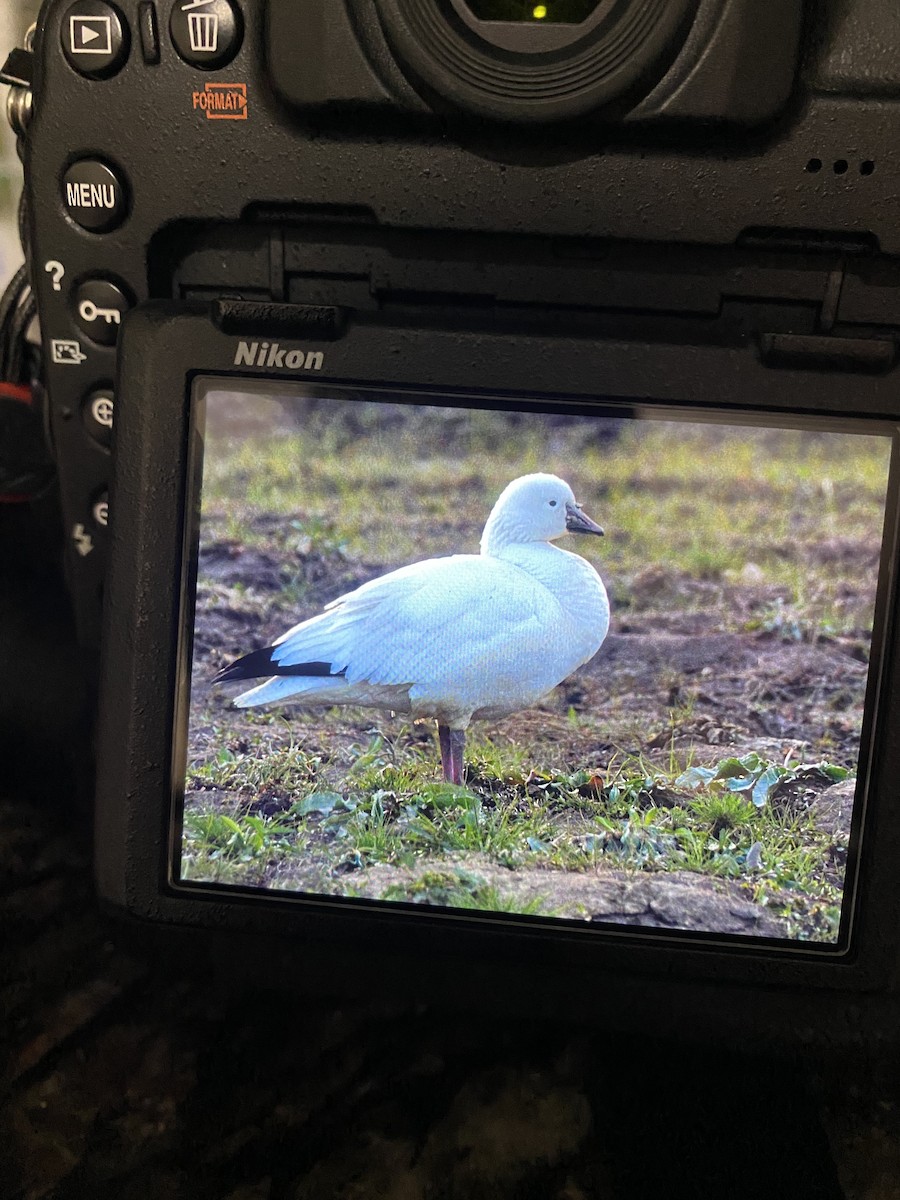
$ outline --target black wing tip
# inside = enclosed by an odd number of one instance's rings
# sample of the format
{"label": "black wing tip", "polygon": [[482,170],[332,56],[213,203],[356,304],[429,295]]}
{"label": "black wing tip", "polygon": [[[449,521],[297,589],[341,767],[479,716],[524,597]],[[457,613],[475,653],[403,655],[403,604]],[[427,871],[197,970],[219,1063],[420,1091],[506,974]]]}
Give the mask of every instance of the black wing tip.
{"label": "black wing tip", "polygon": [[236,660],[220,670],[213,678],[211,683],[216,684],[282,676],[329,676],[340,677],[345,675],[345,671],[333,671],[330,663],[317,661],[298,664],[282,665],[273,660],[274,646],[268,646],[252,652]]}
{"label": "black wing tip", "polygon": [[217,684],[232,681],[253,679],[272,674],[272,666],[271,659],[272,647],[270,646],[252,652],[239,658],[220,670],[213,678],[212,683]]}

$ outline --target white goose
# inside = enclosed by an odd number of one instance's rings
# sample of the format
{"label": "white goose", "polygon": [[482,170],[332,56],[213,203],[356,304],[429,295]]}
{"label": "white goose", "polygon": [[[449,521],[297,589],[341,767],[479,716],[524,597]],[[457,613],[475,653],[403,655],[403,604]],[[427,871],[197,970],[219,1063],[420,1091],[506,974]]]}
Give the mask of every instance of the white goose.
{"label": "white goose", "polygon": [[249,653],[217,673],[214,684],[265,677],[265,682],[235,697],[234,704],[242,708],[289,700],[306,706],[348,704],[374,707],[437,719],[444,777],[452,783],[462,783],[465,730],[473,718],[498,718],[532,705],[597,652],[609,629],[609,601],[598,572],[584,559],[550,544],[567,532],[600,534],[604,531],[583,512],[568,484],[554,475],[538,473],[514,479],[499,496],[483,530],[480,555],[463,554],[420,561],[388,573],[329,603],[322,613],[291,628],[271,646]]}

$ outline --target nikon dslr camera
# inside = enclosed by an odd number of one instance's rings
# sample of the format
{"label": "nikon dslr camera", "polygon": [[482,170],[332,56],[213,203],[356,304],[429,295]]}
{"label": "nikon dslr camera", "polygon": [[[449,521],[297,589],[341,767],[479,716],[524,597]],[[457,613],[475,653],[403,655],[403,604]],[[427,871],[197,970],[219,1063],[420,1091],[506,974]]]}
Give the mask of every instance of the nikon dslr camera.
{"label": "nikon dslr camera", "polygon": [[100,664],[96,862],[101,897],[141,918],[286,937],[312,972],[328,946],[355,972],[511,997],[588,1012],[616,1003],[623,1020],[703,1012],[712,1027],[846,1033],[892,1008],[900,961],[900,682],[897,635],[900,20],[892,0],[47,0],[31,43],[5,66],[25,164],[28,265],[40,320],[48,417],[61,491],[69,582],[80,638]]}

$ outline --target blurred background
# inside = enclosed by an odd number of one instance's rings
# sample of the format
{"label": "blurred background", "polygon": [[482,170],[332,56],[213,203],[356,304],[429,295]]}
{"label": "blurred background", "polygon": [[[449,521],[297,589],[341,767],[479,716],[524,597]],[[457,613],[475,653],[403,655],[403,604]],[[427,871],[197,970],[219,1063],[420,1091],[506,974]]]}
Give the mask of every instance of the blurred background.
{"label": "blurred background", "polygon": [[[0,284],[5,285],[22,260],[15,224],[15,213],[22,182],[21,166],[16,152],[14,136],[5,117],[5,108],[7,89],[2,87],[3,116],[0,122]],[[0,0],[0,54],[4,60],[11,49],[21,44],[26,30],[35,21],[40,6],[38,0]]]}

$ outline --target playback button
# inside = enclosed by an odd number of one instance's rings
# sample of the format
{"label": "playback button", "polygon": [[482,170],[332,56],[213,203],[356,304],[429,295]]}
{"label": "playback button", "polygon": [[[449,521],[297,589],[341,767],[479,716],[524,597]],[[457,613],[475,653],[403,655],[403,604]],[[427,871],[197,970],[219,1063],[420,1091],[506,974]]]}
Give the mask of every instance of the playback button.
{"label": "playback button", "polygon": [[65,12],[61,27],[62,48],[71,67],[81,75],[95,79],[107,78],[117,72],[127,59],[129,44],[128,27],[116,8],[102,0],[77,0]]}

